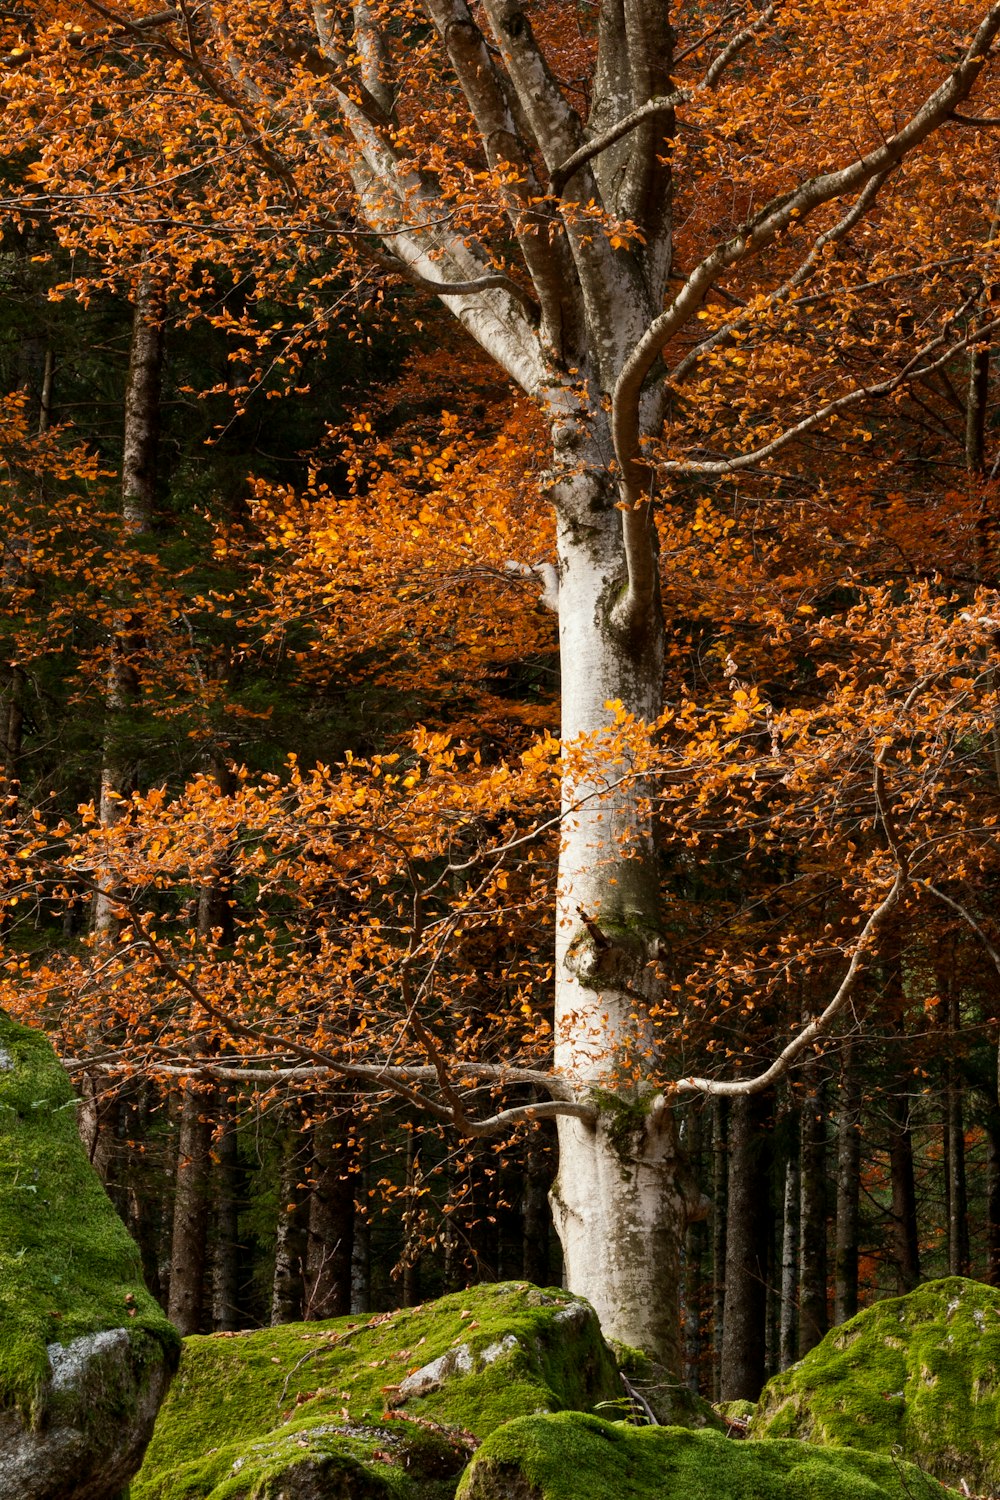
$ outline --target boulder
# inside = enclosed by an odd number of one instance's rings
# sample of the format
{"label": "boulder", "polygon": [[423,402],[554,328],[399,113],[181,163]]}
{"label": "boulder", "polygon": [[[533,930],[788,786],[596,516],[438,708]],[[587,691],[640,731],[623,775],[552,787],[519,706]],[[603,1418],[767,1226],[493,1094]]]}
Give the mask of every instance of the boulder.
{"label": "boulder", "polygon": [[385,1314],[186,1339],[179,1375],[165,1403],[141,1472],[131,1487],[134,1500],[352,1500],[442,1500],[453,1495],[460,1474],[480,1440],[516,1416],[569,1409],[621,1408],[625,1392],[590,1305],[563,1292],[510,1283],[478,1287],[422,1306]]}
{"label": "boulder", "polygon": [[751,1438],[803,1438],[817,1444],[841,1445],[874,1453],[900,1454],[949,1484],[978,1494],[1000,1492],[1000,1291],[970,1280],[950,1278],[923,1285],[907,1296],[881,1301],[829,1333],[804,1359],[768,1382],[750,1425]]}
{"label": "boulder", "polygon": [[116,1214],[81,1145],[76,1126],[76,1101],[68,1077],[45,1038],[0,1014],[0,1500],[117,1500],[138,1468],[161,1400],[178,1359],[180,1340],[144,1287],[138,1252]]}
{"label": "boulder", "polygon": [[822,1448],[791,1440],[750,1443],[732,1441],[716,1431],[653,1426],[637,1427],[566,1411],[555,1415],[521,1418],[494,1432],[480,1447],[458,1486],[457,1500],[947,1500],[956,1500],[943,1487],[910,1464],[850,1450]]}

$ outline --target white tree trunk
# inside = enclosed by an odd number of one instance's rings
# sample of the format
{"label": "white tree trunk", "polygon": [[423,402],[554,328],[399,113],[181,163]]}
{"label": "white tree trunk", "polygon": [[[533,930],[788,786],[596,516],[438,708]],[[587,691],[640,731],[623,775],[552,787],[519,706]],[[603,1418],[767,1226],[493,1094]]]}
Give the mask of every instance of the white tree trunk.
{"label": "white tree trunk", "polygon": [[586,754],[574,743],[613,724],[615,702],[642,721],[658,716],[662,691],[662,625],[657,605],[628,639],[611,621],[627,583],[617,485],[608,470],[597,415],[589,420],[563,424],[556,432],[560,634],[564,755],[563,808],[556,941],[556,1068],[600,1109],[595,1126],[571,1117],[559,1121],[560,1166],[551,1201],[569,1288],[593,1303],[607,1336],[646,1349],[672,1368],[679,1367],[678,1260],[687,1216],[673,1117],[661,1107],[651,1076],[654,1060],[648,1014],[650,968],[659,931],[657,877],[651,827],[642,807],[643,787],[628,777],[628,765],[610,763],[599,744]]}

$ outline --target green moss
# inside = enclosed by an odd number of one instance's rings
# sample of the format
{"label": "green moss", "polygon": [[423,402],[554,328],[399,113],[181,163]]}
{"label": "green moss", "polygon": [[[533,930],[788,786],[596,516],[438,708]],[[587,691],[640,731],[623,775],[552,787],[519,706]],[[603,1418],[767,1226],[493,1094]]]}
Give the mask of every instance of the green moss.
{"label": "green moss", "polygon": [[[482,1437],[518,1415],[577,1407],[588,1410],[622,1392],[616,1369],[591,1308],[561,1291],[541,1291],[522,1283],[478,1287],[427,1305],[367,1319],[351,1318],[186,1340],[180,1371],[161,1412],[143,1467],[133,1486],[133,1500],[188,1500],[198,1496],[224,1500],[242,1493],[229,1479],[250,1474],[258,1486],[279,1469],[290,1442],[305,1459],[325,1454],[331,1442],[340,1454],[356,1429],[400,1432],[403,1452],[397,1464],[383,1464],[385,1482],[413,1483],[413,1442],[448,1441],[448,1429]],[[435,1389],[432,1372],[423,1381],[424,1395],[403,1384],[440,1360],[452,1367]],[[455,1477],[427,1475],[419,1482],[453,1493]],[[459,1455],[453,1476],[468,1457],[459,1435],[450,1446]],[[441,1424],[445,1433],[424,1432],[412,1419]],[[245,1459],[236,1476],[230,1471],[237,1458]],[[399,1414],[385,1422],[386,1408]],[[247,1494],[266,1496],[266,1487]]]}
{"label": "green moss", "polygon": [[[47,1346],[103,1330],[128,1327],[136,1360],[176,1358],[179,1338],[143,1285],[139,1254],[118,1218],[83,1150],[76,1127],[75,1099],[68,1077],[42,1034],[21,1027],[0,1012],[0,1405],[38,1416],[37,1404],[48,1370]],[[130,1397],[125,1389],[94,1394],[93,1410],[104,1418],[126,1417]]]}
{"label": "green moss", "polygon": [[914,1466],[866,1454],[818,1448],[794,1441],[734,1442],[715,1432],[666,1427],[630,1427],[575,1413],[563,1413],[552,1416],[524,1418],[498,1430],[483,1444],[459,1485],[458,1500],[943,1500],[949,1492]]}
{"label": "green moss", "polygon": [[879,1302],[833,1331],[799,1363],[772,1380],[765,1389],[750,1428],[751,1437],[795,1437],[882,1453],[900,1452],[951,1484],[965,1480],[974,1492],[994,1492],[1000,1487],[1000,1290],[956,1277],[924,1285],[907,1296]]}

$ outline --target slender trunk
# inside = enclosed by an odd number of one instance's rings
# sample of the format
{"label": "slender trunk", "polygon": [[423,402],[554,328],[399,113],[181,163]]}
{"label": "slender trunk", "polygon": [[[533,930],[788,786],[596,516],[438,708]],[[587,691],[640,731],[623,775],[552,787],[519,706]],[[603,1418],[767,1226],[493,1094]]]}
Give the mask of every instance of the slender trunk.
{"label": "slender trunk", "polygon": [[[559,1119],[560,1170],[550,1196],[568,1287],[593,1303],[606,1335],[652,1352],[668,1369],[679,1369],[679,1259],[687,1215],[673,1115],[656,1097],[655,1087],[624,1081],[647,1077],[653,1042],[646,1012],[651,983],[650,962],[659,941],[658,875],[649,816],[642,811],[643,787],[618,773],[610,783],[601,744],[573,751],[580,735],[600,737],[614,722],[615,702],[641,723],[657,719],[662,699],[662,623],[657,599],[626,629],[615,616],[626,586],[619,493],[606,467],[609,433],[585,430],[583,419],[563,422],[555,434],[557,534],[560,569],[560,646],[564,755],[562,837],[557,900],[555,1061],[558,1073],[574,1083],[581,1099],[600,1105],[595,1124],[567,1116]],[[603,422],[599,411],[587,419],[595,428]]]}
{"label": "slender trunk", "polygon": [[747,1399],[756,1402],[766,1378],[765,1341],[769,1248],[772,1226],[770,1206],[770,1153],[773,1100],[764,1096],[746,1096],[733,1099],[729,1113],[729,1189],[727,1223],[726,1289],[722,1357],[721,1400]]}
{"label": "slender trunk", "polygon": [[521,1274],[524,1279],[536,1285],[547,1286],[551,1284],[549,1257],[550,1222],[547,1204],[547,1195],[551,1176],[550,1157],[547,1135],[537,1128],[527,1145],[521,1203],[522,1237],[522,1259]]}
{"label": "slender trunk", "polygon": [[371,1307],[371,1239],[368,1212],[369,1144],[366,1137],[362,1149],[356,1181],[358,1200],[355,1207],[354,1233],[351,1262],[351,1290],[350,1313],[355,1314],[367,1312]]}
{"label": "slender trunk", "polygon": [[896,1264],[899,1289],[903,1292],[911,1291],[920,1283],[921,1275],[917,1218],[917,1210],[909,1100],[898,1083],[887,1095],[886,1104],[890,1122],[890,1164],[892,1191],[892,1230],[893,1258]]}
{"label": "slender trunk", "polygon": [[854,1316],[858,1309],[859,1220],[861,1143],[860,1118],[860,1084],[853,1056],[853,1048],[848,1046],[844,1055],[836,1120],[837,1142],[836,1231],[835,1260],[835,1323],[839,1324]]}
{"label": "slender trunk", "polygon": [[421,1215],[417,1193],[422,1177],[419,1160],[414,1144],[414,1135],[411,1129],[407,1135],[406,1160],[407,1208],[403,1215],[405,1234],[402,1262],[402,1302],[404,1306],[416,1306],[421,1300],[420,1268],[421,1246],[420,1225]]}
{"label": "slender trunk", "polygon": [[213,1332],[231,1332],[240,1328],[240,1258],[239,1213],[241,1195],[238,1134],[227,1105],[222,1105],[226,1112],[217,1146],[214,1177],[215,1183],[215,1229],[212,1286],[213,1300]]}
{"label": "slender trunk", "polygon": [[[704,1218],[698,1218],[689,1223],[685,1237],[684,1254],[683,1316],[684,1326],[684,1379],[689,1388],[695,1391],[700,1390],[701,1368],[701,1316],[704,1278],[704,1262],[707,1226]],[[685,1145],[690,1166],[696,1175],[700,1174],[702,1152],[703,1114],[700,1108],[692,1108],[687,1113]]]}
{"label": "slender trunk", "polygon": [[304,1302],[304,1274],[307,1244],[307,1199],[303,1184],[305,1169],[302,1123],[299,1111],[288,1109],[279,1134],[278,1219],[276,1229],[275,1265],[272,1287],[271,1326],[297,1321],[302,1318]]}
{"label": "slender trunk", "polygon": [[823,1092],[819,1084],[810,1078],[802,1108],[801,1161],[799,1336],[799,1358],[810,1351],[824,1336],[829,1326],[827,1287],[827,1130]]}
{"label": "slender trunk", "polygon": [[[145,275],[137,288],[133,311],[132,337],[126,386],[121,493],[121,511],[124,530],[128,537],[139,537],[149,532],[154,505],[163,349],[163,311],[159,288]],[[134,774],[124,719],[140,693],[135,659],[141,648],[142,626],[137,616],[124,612],[115,621],[106,691],[106,724],[99,804],[101,827],[110,828],[119,820],[123,798],[129,791]],[[114,878],[108,870],[99,876],[93,916],[94,933],[100,945],[113,940],[117,926]]]}
{"label": "slender trunk", "polygon": [[310,1319],[324,1319],[347,1314],[351,1307],[351,1271],[354,1231],[354,1189],[353,1148],[347,1144],[353,1134],[348,1118],[333,1118],[315,1126],[313,1133],[314,1154],[312,1186],[309,1203],[306,1273],[307,1283],[306,1316]]}
{"label": "slender trunk", "polygon": [[725,1100],[717,1097],[711,1101],[712,1121],[712,1189],[711,1254],[713,1287],[712,1296],[712,1394],[714,1399],[720,1399],[725,1299],[725,1275],[727,1231],[728,1162],[727,1139],[727,1105]]}
{"label": "slender trunk", "polygon": [[1000,1286],[1000,1112],[995,1105],[987,1127],[987,1262],[986,1279],[991,1286]]}
{"label": "slender trunk", "polygon": [[798,1334],[799,1223],[801,1184],[799,1134],[801,1127],[797,1121],[795,1139],[786,1158],[783,1203],[781,1305],[779,1343],[779,1369],[786,1369],[797,1360]]}
{"label": "slender trunk", "polygon": [[948,1022],[947,1085],[946,1103],[948,1132],[947,1167],[948,1185],[949,1274],[959,1276],[968,1276],[970,1257],[968,1202],[965,1157],[965,1140],[962,1079],[956,1056],[960,1026],[959,1001],[954,983],[949,983]]}
{"label": "slender trunk", "polygon": [[204,1092],[188,1085],[183,1092],[180,1113],[177,1169],[171,1244],[171,1266],[167,1315],[184,1336],[201,1332],[205,1288],[209,1211],[210,1151],[212,1130],[211,1119],[212,1099]]}

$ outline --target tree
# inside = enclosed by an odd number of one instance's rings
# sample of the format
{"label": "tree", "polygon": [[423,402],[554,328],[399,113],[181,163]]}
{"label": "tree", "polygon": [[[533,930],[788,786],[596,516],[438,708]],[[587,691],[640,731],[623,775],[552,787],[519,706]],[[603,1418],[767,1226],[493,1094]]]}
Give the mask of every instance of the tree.
{"label": "tree", "polygon": [[[771,474],[805,440],[857,415],[993,335],[979,308],[983,247],[992,242],[973,142],[979,116],[958,116],[971,93],[988,116],[1000,5],[903,6],[889,16],[853,3],[822,11],[778,3],[742,12],[691,4],[672,16],[658,0],[603,0],[567,26],[565,5],[513,0],[206,5],[166,11],[86,0],[75,8],[37,5],[34,33],[19,42],[10,109],[39,133],[31,189],[14,200],[20,212],[61,215],[66,243],[95,236],[182,279],[197,299],[205,260],[226,261],[252,245],[262,288],[296,257],[314,270],[316,288],[391,271],[434,293],[537,407],[552,442],[547,494],[555,510],[562,687],[562,813],[556,917],[556,1006],[551,1111],[559,1116],[560,1172],[552,1200],[570,1286],[594,1302],[606,1331],[677,1365],[677,1260],[688,1203],[665,1084],[678,1079],[654,1026],[665,939],[650,787],[643,777],[642,727],[661,723],[665,655],[654,501],[666,489]],[[821,1018],[800,1029],[780,1066],[799,1056],[845,1003],[866,951],[910,881],[902,855],[860,897],[860,933],[845,940],[847,972]],[[901,318],[891,337],[876,327],[885,285],[951,258],[958,269],[931,288],[920,326]],[[443,1072],[439,1109],[468,1131],[476,1124]],[[957,174],[968,184],[947,213],[937,189]],[[734,1093],[763,1088],[776,1072],[727,1085]],[[73,137],[67,139],[66,77],[72,78]],[[717,1079],[684,1082],[684,1088],[720,1089]]]}

